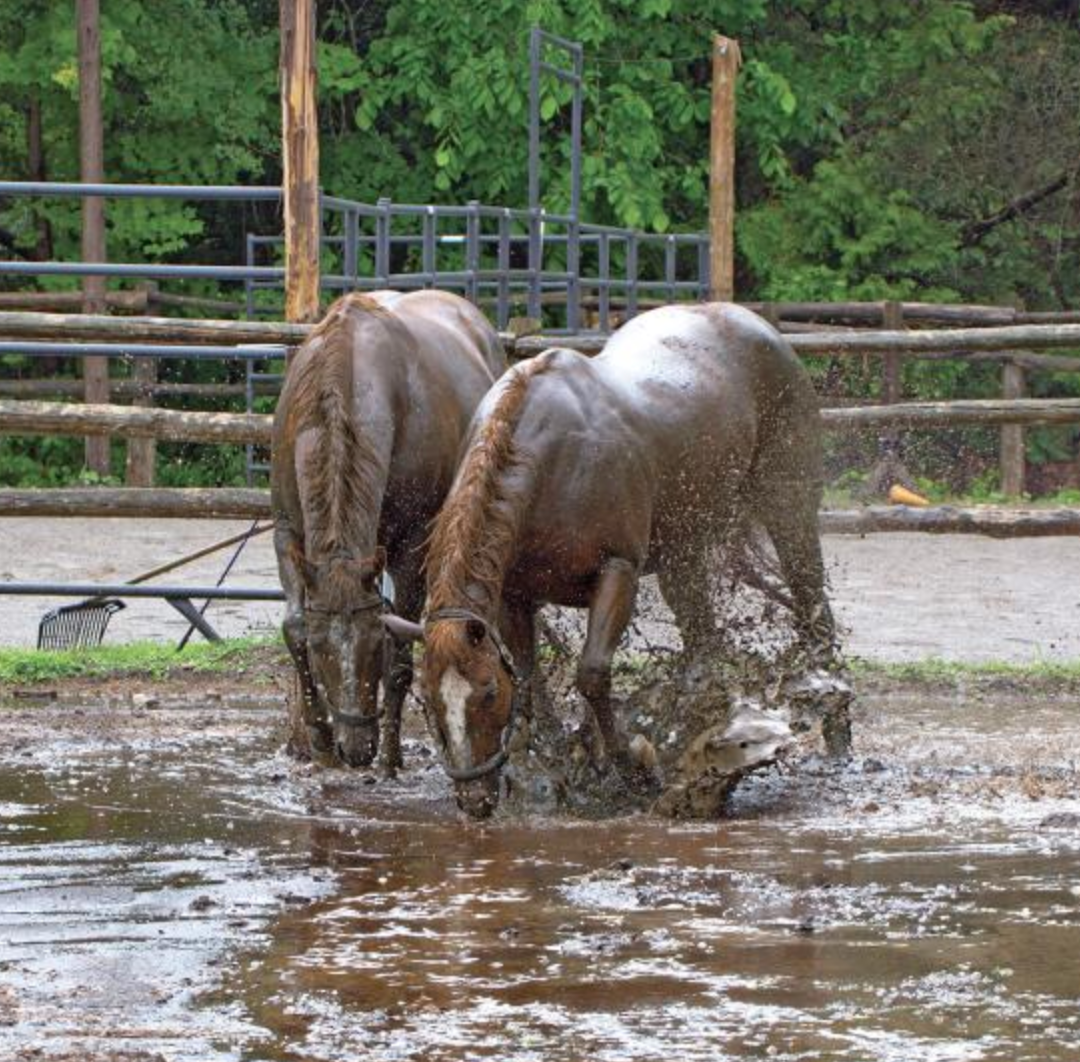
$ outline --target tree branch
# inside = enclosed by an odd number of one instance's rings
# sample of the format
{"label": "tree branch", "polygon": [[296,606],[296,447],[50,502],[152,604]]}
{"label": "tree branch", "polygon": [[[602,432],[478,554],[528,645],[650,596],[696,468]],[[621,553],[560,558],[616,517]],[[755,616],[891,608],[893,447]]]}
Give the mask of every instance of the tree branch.
{"label": "tree branch", "polygon": [[961,246],[968,247],[976,245],[993,229],[1018,217],[1071,183],[1075,171],[1069,170],[1061,173],[1046,185],[1017,197],[995,214],[970,223],[964,227],[961,233]]}

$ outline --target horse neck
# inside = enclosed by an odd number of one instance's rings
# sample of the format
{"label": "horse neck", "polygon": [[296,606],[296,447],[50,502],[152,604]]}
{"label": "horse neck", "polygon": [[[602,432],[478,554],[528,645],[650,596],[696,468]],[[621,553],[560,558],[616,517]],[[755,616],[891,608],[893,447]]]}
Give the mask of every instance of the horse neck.
{"label": "horse neck", "polygon": [[[429,613],[444,608],[467,608],[493,623],[498,621],[504,587],[518,551],[523,526],[531,501],[534,485],[533,471],[527,462],[517,461],[513,466],[501,471],[490,495],[473,511],[444,527],[438,543],[440,547],[438,556],[429,551]],[[461,503],[465,499],[458,498],[451,501]]]}
{"label": "horse neck", "polygon": [[[328,364],[320,382],[314,420],[309,424],[318,434],[299,471],[302,488],[307,559],[318,562],[336,554],[368,556],[376,547],[382,505],[389,469],[390,439],[379,439],[369,424],[383,419],[357,416],[353,396],[353,357],[350,351],[326,351]],[[391,408],[376,379],[365,388],[364,402],[379,408]]]}

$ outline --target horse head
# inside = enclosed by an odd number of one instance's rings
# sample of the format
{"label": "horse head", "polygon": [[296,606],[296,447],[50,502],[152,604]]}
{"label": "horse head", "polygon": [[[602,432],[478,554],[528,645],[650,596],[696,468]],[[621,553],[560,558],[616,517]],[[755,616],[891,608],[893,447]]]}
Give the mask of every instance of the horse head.
{"label": "horse head", "polygon": [[514,724],[515,689],[518,679],[512,658],[493,624],[469,609],[443,608],[428,615],[426,629],[388,614],[383,620],[396,637],[422,638],[426,642],[421,679],[430,726],[443,750],[446,771],[454,783],[457,805],[473,818],[487,818],[498,804],[500,770],[506,761]]}
{"label": "horse head", "polygon": [[332,720],[336,755],[351,766],[369,766],[378,749],[379,729],[378,690],[386,662],[386,631],[379,619],[385,604],[378,585],[386,562],[385,550],[380,546],[371,557],[361,558],[342,553],[316,563],[305,561],[302,567],[306,592],[304,613],[309,664],[315,692]]}

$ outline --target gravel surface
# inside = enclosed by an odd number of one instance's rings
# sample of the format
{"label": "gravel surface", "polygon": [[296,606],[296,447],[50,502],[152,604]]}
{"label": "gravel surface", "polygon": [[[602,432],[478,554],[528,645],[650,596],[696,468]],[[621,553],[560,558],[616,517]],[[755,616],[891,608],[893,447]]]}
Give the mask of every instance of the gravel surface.
{"label": "gravel surface", "polygon": [[[835,535],[824,540],[834,604],[846,636],[848,654],[880,661],[909,661],[933,658],[960,660],[1057,661],[1080,659],[1080,540],[1070,538],[1000,541],[972,536],[882,534],[861,538]],[[249,525],[234,521],[0,518],[0,580],[121,582],[178,556],[245,529]],[[113,618],[107,638],[110,643],[143,639],[180,639],[188,625],[164,601],[131,601],[126,610]],[[39,617],[48,609],[71,599],[0,598],[0,645],[35,645]],[[279,622],[279,604],[215,602],[207,616],[224,636],[266,630]],[[277,587],[277,573],[270,536],[265,535],[248,543],[228,580],[230,585]],[[205,559],[163,578],[173,584],[206,585],[216,582],[232,550]]]}

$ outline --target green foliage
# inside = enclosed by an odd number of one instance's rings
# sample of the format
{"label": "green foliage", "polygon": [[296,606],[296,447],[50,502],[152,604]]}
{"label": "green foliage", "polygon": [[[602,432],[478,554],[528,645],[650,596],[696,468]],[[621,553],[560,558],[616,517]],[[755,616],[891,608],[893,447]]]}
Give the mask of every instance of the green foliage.
{"label": "green foliage", "polygon": [[[106,180],[154,183],[211,183],[258,182],[266,169],[268,144],[275,160],[278,114],[276,94],[276,27],[256,20],[249,6],[237,0],[174,0],[168,4],[148,5],[137,0],[112,0],[102,5],[102,65]],[[34,0],[8,0],[0,8],[0,129],[0,168],[10,179],[26,175],[26,110],[32,99],[41,104],[47,177],[54,180],[78,180],[78,85],[73,5]],[[109,253],[114,260],[154,260],[184,250],[205,234],[206,224],[195,205],[169,200],[115,200],[108,203]],[[57,258],[78,258],[79,218],[77,202],[19,200],[0,206],[0,226],[8,230],[16,249],[29,252],[36,237],[32,223],[41,216],[51,221]]]}
{"label": "green foliage", "polygon": [[[660,232],[705,228],[713,33],[738,38],[744,62],[738,85],[737,242],[739,296],[749,299],[915,299],[1025,304],[1030,309],[1069,307],[1080,298],[1080,220],[1074,183],[1026,204],[1011,220],[978,225],[1075,168],[1080,142],[1080,32],[1064,4],[1030,8],[1001,0],[877,0],[326,0],[318,9],[322,185],[332,193],[368,201],[480,201],[523,207],[527,194],[528,29],[535,24],[583,44],[585,69],[583,217]],[[269,0],[176,0],[168,5],[111,0],[102,5],[106,178],[133,182],[274,183],[280,180],[277,5]],[[6,0],[0,8],[0,172],[14,178],[28,175],[27,126],[30,105],[41,105],[46,173],[52,180],[78,177],[77,70],[72,6],[40,0]],[[246,232],[280,232],[277,208],[241,208],[160,200],[126,200],[108,205],[109,255],[113,260],[238,261]],[[58,259],[78,257],[79,209],[76,201],[0,200],[0,257],[33,256],[47,221]],[[557,212],[570,205],[570,88],[543,76],[543,203]],[[78,475],[80,443],[0,442],[0,482],[70,482]],[[915,398],[998,394],[997,372],[988,366],[909,361],[904,370],[905,392]],[[212,459],[189,448],[162,448],[162,482],[238,482],[243,470],[238,449]],[[839,367],[824,360],[813,370],[828,393],[874,397],[880,377],[852,358]],[[1029,432],[1029,457],[1059,460],[1075,451],[1074,439],[1057,429]],[[1074,376],[1043,377],[1047,394],[1075,394]],[[994,445],[988,435],[962,437],[976,454]],[[206,282],[186,291],[225,295]],[[566,56],[552,48],[544,57],[563,66]],[[208,379],[209,367],[198,367],[187,378]],[[940,436],[939,460],[954,442]]]}

